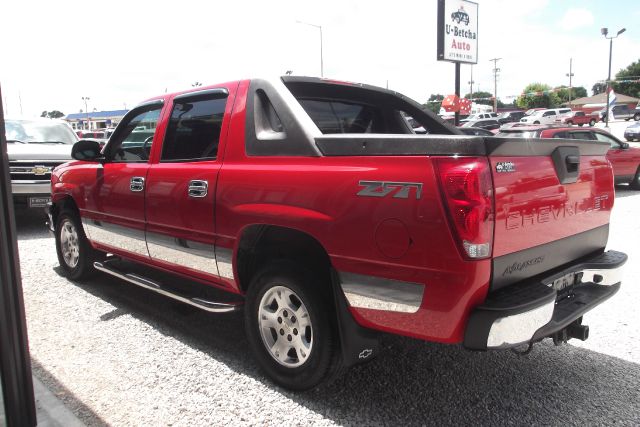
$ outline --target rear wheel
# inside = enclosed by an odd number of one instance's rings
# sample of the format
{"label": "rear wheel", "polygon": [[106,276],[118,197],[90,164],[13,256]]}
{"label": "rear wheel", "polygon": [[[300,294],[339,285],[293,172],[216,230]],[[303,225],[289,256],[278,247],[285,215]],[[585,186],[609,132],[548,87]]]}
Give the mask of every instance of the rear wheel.
{"label": "rear wheel", "polygon": [[247,294],[245,310],[245,328],[250,347],[260,366],[273,381],[286,388],[297,390],[309,389],[330,378],[340,368],[341,360],[338,345],[338,336],[330,294],[326,295],[321,291],[323,284],[319,283],[315,275],[288,262],[277,262],[257,273],[254,277]]}
{"label": "rear wheel", "polygon": [[73,280],[81,280],[89,277],[96,271],[93,267],[93,263],[97,256],[97,252],[92,248],[85,234],[80,220],[78,216],[75,212],[67,210],[63,210],[58,216],[55,229],[56,249],[59,262],[66,276]]}
{"label": "rear wheel", "polygon": [[640,113],[636,113],[633,118],[634,118],[635,121],[640,121]]}
{"label": "rear wheel", "polygon": [[540,122],[538,121],[534,121],[534,124],[540,124]]}
{"label": "rear wheel", "polygon": [[589,126],[593,127],[594,126],[596,122],[595,119],[591,119],[589,122]]}
{"label": "rear wheel", "polygon": [[574,122],[570,120],[566,122],[568,123],[567,124],[571,126],[575,123]]}

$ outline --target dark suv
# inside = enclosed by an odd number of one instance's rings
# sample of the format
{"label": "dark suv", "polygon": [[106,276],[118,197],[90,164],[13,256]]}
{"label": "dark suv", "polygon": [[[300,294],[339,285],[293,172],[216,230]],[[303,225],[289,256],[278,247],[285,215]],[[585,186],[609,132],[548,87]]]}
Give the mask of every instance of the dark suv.
{"label": "dark suv", "polygon": [[498,122],[501,124],[509,123],[514,122],[519,122],[522,117],[524,117],[525,113],[526,112],[520,111],[508,111],[510,112],[505,112],[501,114],[497,117]]}

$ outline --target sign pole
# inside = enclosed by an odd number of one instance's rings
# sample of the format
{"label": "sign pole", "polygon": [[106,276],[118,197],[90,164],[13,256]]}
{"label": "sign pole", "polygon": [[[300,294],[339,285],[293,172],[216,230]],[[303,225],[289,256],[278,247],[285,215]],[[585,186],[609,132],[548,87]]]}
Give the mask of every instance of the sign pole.
{"label": "sign pole", "polygon": [[[460,62],[455,62],[455,94],[458,98],[459,100],[460,96],[460,80],[461,66]],[[455,126],[459,126],[460,122],[460,111],[458,108],[455,112],[454,120]]]}

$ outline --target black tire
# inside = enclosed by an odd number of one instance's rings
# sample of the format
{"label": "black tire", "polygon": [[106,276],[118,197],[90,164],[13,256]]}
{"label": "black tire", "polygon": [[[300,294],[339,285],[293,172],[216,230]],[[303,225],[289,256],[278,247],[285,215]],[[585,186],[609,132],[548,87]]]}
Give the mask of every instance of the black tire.
{"label": "black tire", "polygon": [[579,123],[578,126],[581,127],[585,124],[582,123]]}
{"label": "black tire", "polygon": [[630,188],[634,190],[640,190],[640,167],[639,165],[635,175],[633,179],[630,183]]}
{"label": "black tire", "polygon": [[589,122],[589,126],[593,127],[594,126],[596,122],[595,119],[591,119]]}
{"label": "black tire", "polygon": [[[56,219],[55,233],[56,249],[59,263],[66,277],[73,280],[82,280],[91,277],[96,271],[93,266],[93,262],[98,258],[98,254],[91,246],[85,234],[80,220],[77,214],[73,211],[67,210],[62,210]],[[71,243],[72,247],[66,246],[75,240],[75,243]],[[66,233],[65,239],[61,236]],[[74,255],[69,258],[69,254]],[[75,237],[72,236],[75,231]]]}
{"label": "black tire", "polygon": [[534,121],[533,125],[534,124],[540,124],[540,122],[538,121]]}
{"label": "black tire", "polygon": [[[319,283],[317,276],[287,261],[274,262],[254,275],[246,296],[245,315],[245,329],[251,350],[259,365],[271,380],[283,387],[294,390],[306,390],[332,378],[342,370],[342,360],[339,348],[339,338],[337,329],[335,311],[330,292],[321,292],[323,286],[330,290],[331,283]],[[300,323],[301,319],[294,319],[286,306],[281,307],[276,301],[266,306],[271,294],[285,295],[287,291],[292,291],[293,296],[289,295],[288,301],[294,305],[300,304],[296,313],[306,313],[310,329],[296,332],[295,325]],[[277,343],[289,349],[286,353],[287,360],[279,362],[269,348],[268,340],[273,341],[270,348],[275,348]],[[302,342],[304,336],[311,342],[310,349],[305,361],[294,347],[295,342]],[[263,315],[273,313],[273,320],[269,321],[266,316],[261,318],[261,304],[264,310]],[[281,289],[285,289],[281,294],[277,292]]]}
{"label": "black tire", "polygon": [[567,124],[570,126],[573,126],[574,122],[573,124],[573,121],[569,120],[568,122],[567,120]]}
{"label": "black tire", "polygon": [[633,117],[634,121],[640,121],[640,113],[636,113]]}

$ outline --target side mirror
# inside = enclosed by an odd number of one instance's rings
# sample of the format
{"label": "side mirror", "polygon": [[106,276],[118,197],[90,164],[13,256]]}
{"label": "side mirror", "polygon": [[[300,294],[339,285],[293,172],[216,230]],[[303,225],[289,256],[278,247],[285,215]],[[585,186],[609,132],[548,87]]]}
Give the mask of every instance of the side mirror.
{"label": "side mirror", "polygon": [[80,140],[73,145],[71,153],[72,158],[78,160],[90,161],[94,161],[102,157],[101,154],[101,147],[98,141],[92,140]]}
{"label": "side mirror", "polygon": [[621,148],[623,149],[627,149],[629,148],[629,144],[625,142],[622,142],[621,144]]}

